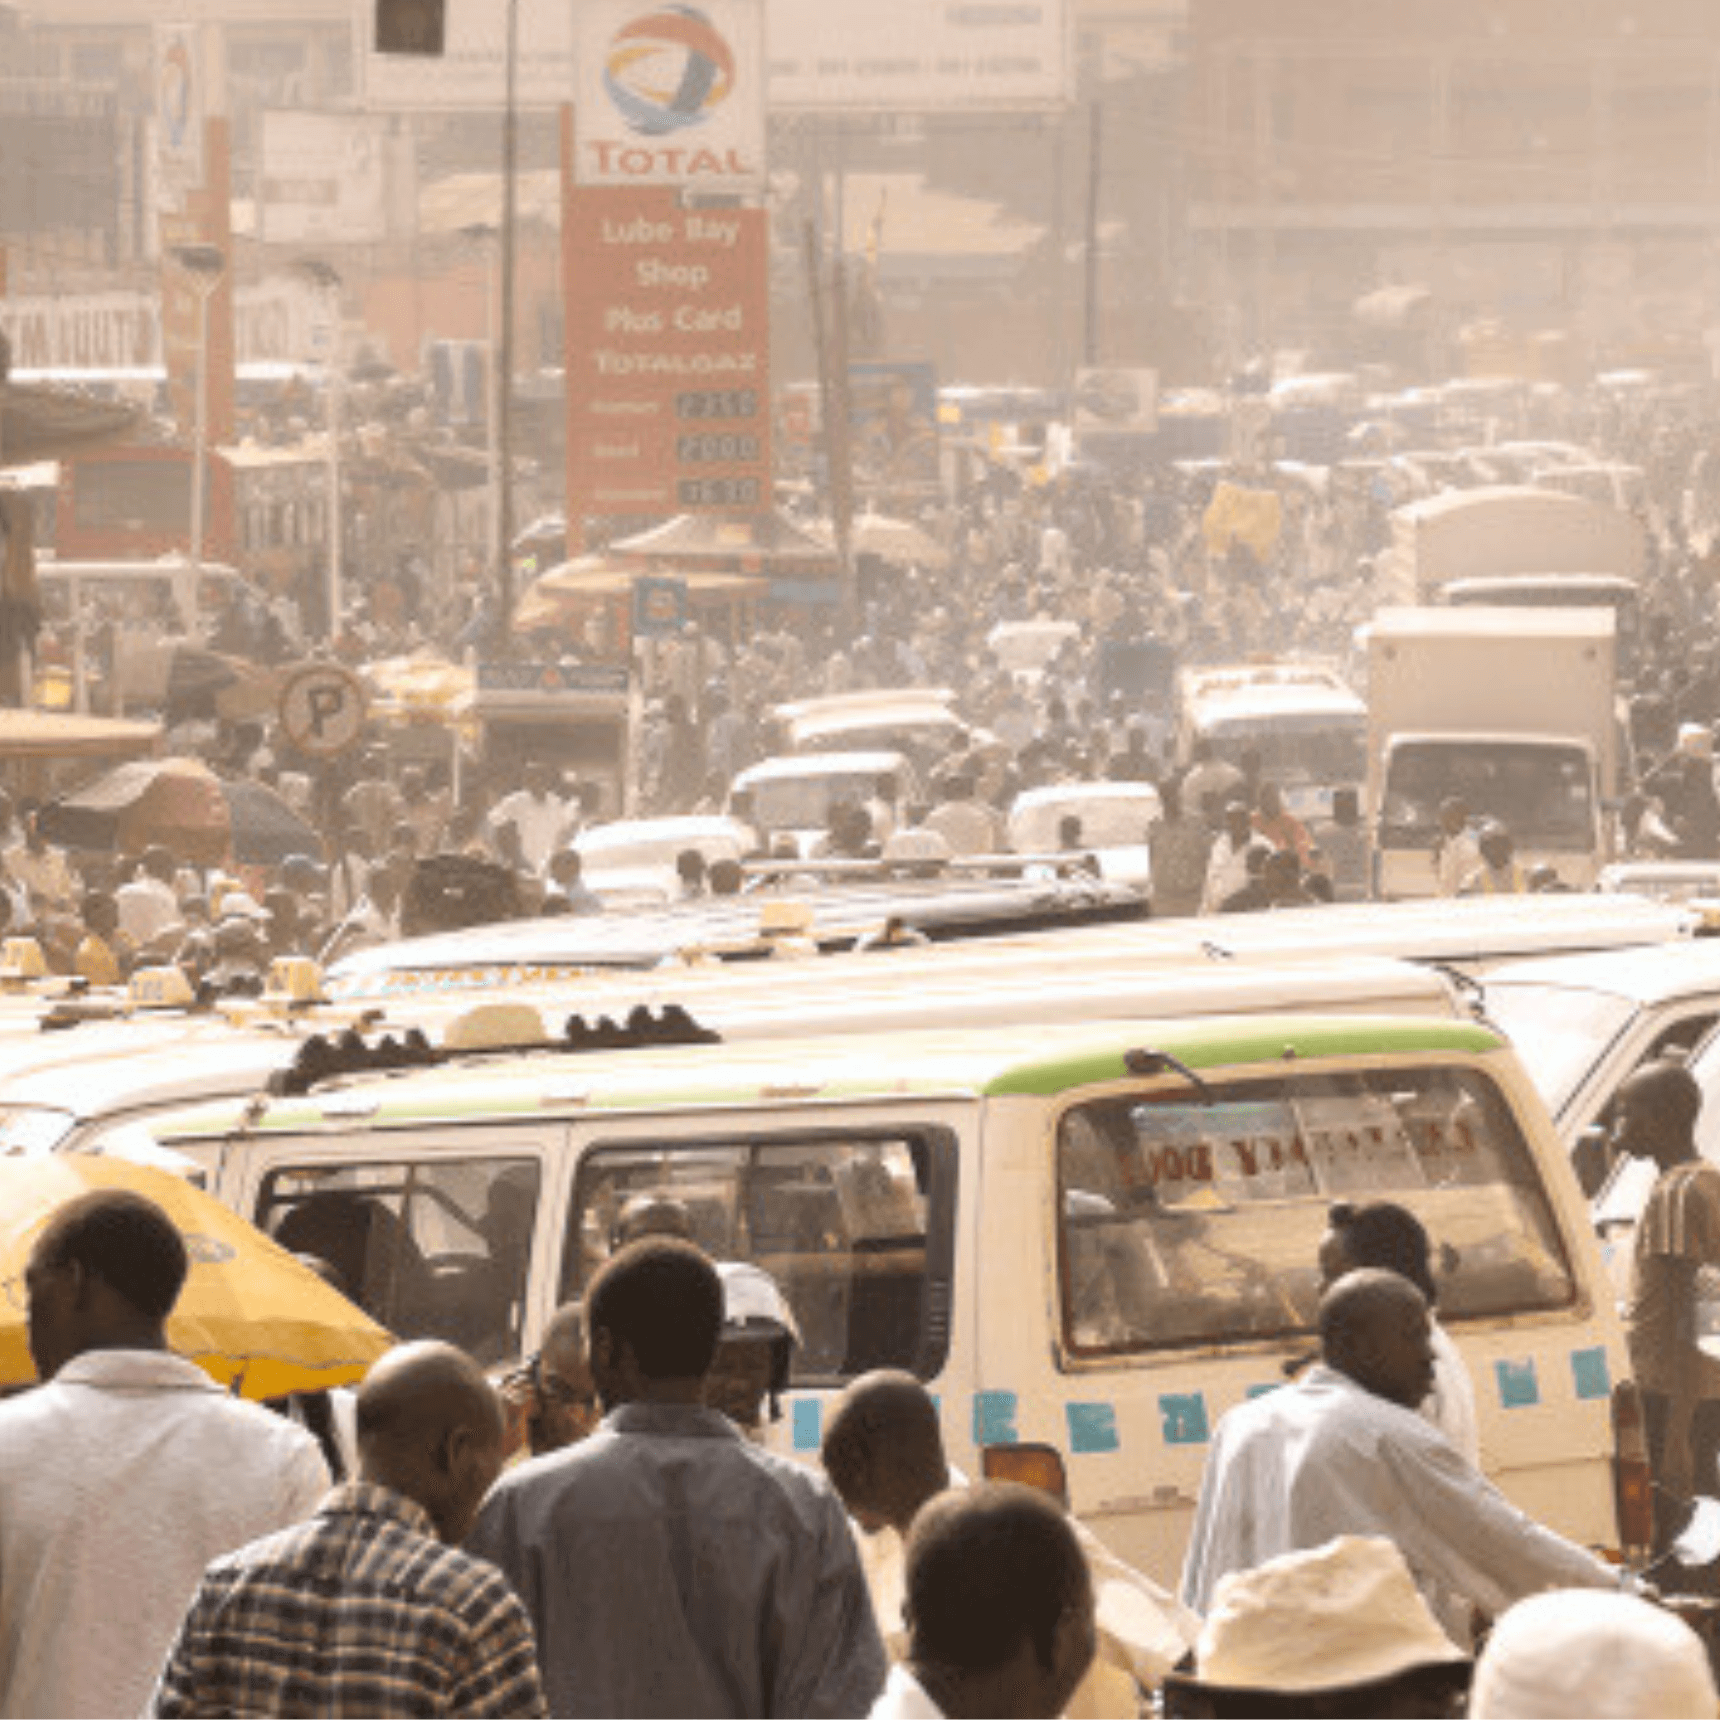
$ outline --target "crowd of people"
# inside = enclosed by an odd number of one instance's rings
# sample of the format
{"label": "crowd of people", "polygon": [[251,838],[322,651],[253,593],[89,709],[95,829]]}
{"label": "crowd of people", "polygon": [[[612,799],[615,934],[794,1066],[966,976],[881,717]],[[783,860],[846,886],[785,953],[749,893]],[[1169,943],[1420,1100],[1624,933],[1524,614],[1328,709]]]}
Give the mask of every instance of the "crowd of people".
{"label": "crowd of people", "polygon": [[[1705,1605],[1674,1603],[1513,1507],[1480,1471],[1474,1400],[1464,1363],[1434,1317],[1433,1242],[1412,1214],[1388,1203],[1335,1207],[1321,1249],[1317,1350],[1284,1386],[1232,1409],[1214,1431],[1177,1596],[1126,1565],[1052,1494],[1012,1482],[973,1482],[947,1460],[938,1402],[908,1373],[863,1373],[825,1406],[816,1467],[764,1449],[796,1337],[793,1316],[759,1268],[705,1257],[678,1202],[640,1195],[621,1216],[623,1246],[548,1326],[540,1352],[497,1390],[470,1356],[440,1341],[400,1345],[372,1367],[351,1401],[321,1418],[235,1400],[169,1347],[166,1327],[188,1271],[187,1244],[159,1206],[132,1191],[96,1190],[59,1207],[33,1247],[23,1285],[38,1385],[0,1404],[0,1715],[372,1715],[1137,1715],[1150,1698],[1179,1715],[1715,1716]],[[1666,1123],[1668,1066],[1657,1067],[1630,1129]]]}

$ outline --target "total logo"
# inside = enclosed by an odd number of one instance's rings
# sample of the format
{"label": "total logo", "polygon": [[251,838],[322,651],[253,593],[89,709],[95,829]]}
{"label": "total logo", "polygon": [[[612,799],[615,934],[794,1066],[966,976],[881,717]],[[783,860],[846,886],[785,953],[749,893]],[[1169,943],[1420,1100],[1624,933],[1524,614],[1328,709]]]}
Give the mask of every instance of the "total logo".
{"label": "total logo", "polygon": [[614,32],[602,63],[602,90],[633,140],[589,138],[596,171],[603,180],[660,183],[670,180],[748,177],[756,170],[732,144],[711,139],[701,142],[696,134],[717,117],[736,91],[736,52],[706,12],[688,4],[670,3],[636,17]]}
{"label": "total logo", "polygon": [[734,86],[734,61],[730,46],[701,10],[674,3],[623,26],[611,44],[604,72],[604,88],[631,131],[647,138],[662,137],[703,125],[731,94]]}

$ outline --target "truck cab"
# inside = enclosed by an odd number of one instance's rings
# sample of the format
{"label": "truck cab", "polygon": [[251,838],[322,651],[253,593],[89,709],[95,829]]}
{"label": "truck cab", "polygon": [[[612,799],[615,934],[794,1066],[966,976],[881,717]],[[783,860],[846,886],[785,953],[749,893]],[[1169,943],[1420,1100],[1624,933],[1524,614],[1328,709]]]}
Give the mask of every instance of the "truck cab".
{"label": "truck cab", "polygon": [[1497,820],[1510,832],[1521,868],[1550,867],[1563,887],[1588,890],[1608,857],[1607,801],[1620,792],[1622,760],[1616,713],[1615,618],[1609,609],[1482,608],[1383,610],[1368,628],[1368,812],[1374,851],[1375,894],[1385,899],[1435,895],[1439,808],[1446,799],[1462,799],[1473,820]]}

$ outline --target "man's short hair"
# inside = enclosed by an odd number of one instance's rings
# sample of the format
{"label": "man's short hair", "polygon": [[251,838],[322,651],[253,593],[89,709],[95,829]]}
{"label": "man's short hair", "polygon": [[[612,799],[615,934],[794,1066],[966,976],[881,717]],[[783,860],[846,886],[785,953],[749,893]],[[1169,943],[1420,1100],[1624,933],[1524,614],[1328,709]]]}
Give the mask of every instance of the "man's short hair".
{"label": "man's short hair", "polygon": [[1358,1204],[1335,1202],[1329,1212],[1329,1226],[1342,1239],[1346,1255],[1354,1268],[1370,1267],[1394,1271],[1414,1284],[1431,1306],[1438,1299],[1431,1266],[1431,1245],[1426,1229],[1412,1212],[1397,1203],[1383,1201]]}
{"label": "man's short hair", "polygon": [[994,1483],[953,1490],[931,1500],[915,1518],[906,1553],[904,1610],[910,1625],[913,1660],[966,1674],[982,1674],[1004,1665],[1027,1639],[1042,1667],[1052,1665],[1058,1622],[1089,1590],[1090,1580],[1080,1543],[1060,1507],[1045,1494],[1014,1483]]}
{"label": "man's short hair", "polygon": [[130,1190],[103,1189],[84,1194],[58,1209],[36,1242],[33,1256],[46,1267],[61,1268],[75,1262],[90,1276],[99,1279],[146,1317],[165,1320],[177,1301],[188,1272],[189,1259],[183,1238],[162,1207]]}
{"label": "man's short hair", "polygon": [[630,1348],[641,1372],[649,1379],[685,1379],[705,1376],[712,1366],[722,1325],[724,1301],[721,1280],[712,1262],[690,1242],[655,1235],[626,1246],[605,1264],[594,1279],[585,1302],[590,1332],[607,1331],[616,1344]]}

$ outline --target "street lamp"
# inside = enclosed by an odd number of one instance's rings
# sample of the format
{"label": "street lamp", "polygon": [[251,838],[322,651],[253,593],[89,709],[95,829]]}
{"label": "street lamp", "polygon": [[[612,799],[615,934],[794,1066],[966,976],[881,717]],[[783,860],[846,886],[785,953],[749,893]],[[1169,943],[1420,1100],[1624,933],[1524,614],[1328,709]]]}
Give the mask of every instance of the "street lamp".
{"label": "street lamp", "polygon": [[344,360],[342,334],[342,276],[327,262],[318,258],[302,258],[294,266],[297,272],[324,293],[328,330],[326,349],[321,355],[326,368],[325,397],[327,454],[327,526],[329,546],[325,599],[327,611],[327,638],[332,649],[339,636],[343,601],[344,567],[344,530],[340,441],[342,432],[344,396]]}
{"label": "street lamp", "polygon": [[208,315],[209,301],[220,285],[227,262],[221,249],[213,244],[191,243],[173,247],[170,254],[189,277],[197,298],[197,354],[194,420],[194,456],[191,491],[190,558],[194,574],[200,576],[204,549],[208,411],[209,332]]}

